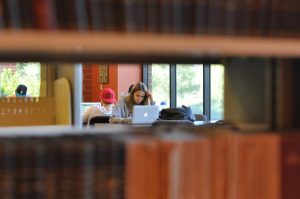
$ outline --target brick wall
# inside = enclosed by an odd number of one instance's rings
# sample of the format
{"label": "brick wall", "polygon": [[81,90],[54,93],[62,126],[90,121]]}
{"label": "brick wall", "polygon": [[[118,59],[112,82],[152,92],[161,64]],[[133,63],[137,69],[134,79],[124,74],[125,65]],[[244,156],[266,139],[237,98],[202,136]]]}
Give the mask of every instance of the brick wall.
{"label": "brick wall", "polygon": [[85,102],[91,102],[93,98],[92,85],[93,81],[92,80],[92,66],[87,64],[88,65],[83,65],[83,78],[82,76],[83,84],[82,82],[83,88],[82,86],[83,94],[83,99],[81,99]]}

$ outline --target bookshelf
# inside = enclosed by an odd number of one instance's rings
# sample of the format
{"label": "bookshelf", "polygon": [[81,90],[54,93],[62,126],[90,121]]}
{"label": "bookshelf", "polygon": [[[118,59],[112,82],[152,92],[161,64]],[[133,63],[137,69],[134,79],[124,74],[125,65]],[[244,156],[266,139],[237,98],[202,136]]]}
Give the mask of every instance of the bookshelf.
{"label": "bookshelf", "polygon": [[[240,118],[247,122],[257,122],[268,125],[275,121],[278,126],[286,128],[295,127],[294,121],[299,122],[300,109],[296,102],[300,100],[298,81],[296,77],[300,75],[300,71],[292,60],[300,57],[299,20],[299,2],[286,0],[281,8],[279,1],[257,1],[259,5],[254,5],[254,1],[197,1],[195,6],[189,1],[138,1],[98,0],[65,1],[57,0],[32,1],[20,7],[23,12],[34,5],[34,12],[25,12],[24,21],[36,23],[22,23],[21,14],[17,12],[11,12],[19,1],[6,0],[0,17],[2,30],[0,34],[0,61],[34,61],[58,63],[98,62],[103,63],[133,63],[152,62],[203,63],[224,60],[233,67],[226,71],[229,79],[233,83],[227,89],[228,117],[233,119]],[[299,197],[297,183],[299,167],[299,138],[290,137],[282,144],[282,139],[279,134],[264,135],[271,132],[264,132],[258,136],[247,134],[238,135],[225,129],[219,129],[222,133],[229,131],[230,136],[202,136],[189,138],[182,142],[178,136],[171,137],[169,132],[160,132],[154,137],[129,140],[125,137],[111,136],[120,133],[107,130],[92,129],[86,130],[72,128],[62,129],[53,126],[42,128],[1,128],[0,150],[3,163],[0,177],[6,186],[6,196],[23,196],[48,194],[54,198],[81,196],[103,196],[102,192],[89,185],[90,181],[82,185],[83,180],[75,174],[86,174],[84,181],[94,176],[112,174],[116,179],[111,180],[105,176],[98,181],[96,188],[106,186],[113,194],[133,189],[127,198],[132,194],[139,198],[145,196],[143,189],[136,190],[134,185],[139,185],[147,190],[154,187],[158,194],[171,198],[172,194],[191,194],[189,198],[241,198],[249,196],[255,198],[289,199],[294,197],[281,197],[281,190],[285,195],[288,191]],[[74,81],[74,105],[80,104],[80,65],[72,64],[75,70],[70,73]],[[104,2],[107,14],[103,29],[97,29],[100,8],[91,7],[92,3]],[[147,16],[143,24],[138,16],[146,9],[153,12],[157,6],[163,6],[163,22],[158,23],[161,13],[155,12],[154,18]],[[193,15],[203,17],[203,21],[197,20],[186,27],[182,26],[183,19],[192,19]],[[282,29],[287,33],[279,33],[285,37],[272,37],[261,34],[269,31],[276,36],[276,31]],[[262,65],[257,61],[243,63],[243,58],[256,58],[264,60]],[[16,172],[10,166],[15,164],[15,159],[28,173],[21,169]],[[191,137],[190,131],[197,134],[204,129],[192,128],[184,131]],[[132,135],[150,134],[149,129],[140,129]],[[272,64],[270,58],[283,59],[289,62]],[[109,167],[101,168],[103,157],[107,158]],[[119,6],[115,13],[109,12],[113,5]],[[128,180],[126,190],[121,185],[123,179]],[[262,21],[257,28],[252,21],[257,19]],[[175,9],[183,16],[174,16],[171,11]],[[252,108],[258,110],[249,116],[247,111]],[[230,23],[223,24],[222,18],[227,16]],[[291,175],[284,173],[295,167],[295,172]],[[44,191],[37,186],[39,183],[50,190]],[[287,147],[295,139],[295,149]],[[108,158],[107,154],[114,154],[109,150],[115,150],[113,159]],[[204,128],[206,135],[211,134],[213,130]],[[31,159],[34,163],[34,167],[26,167]],[[95,161],[96,173],[91,173],[94,168],[90,167]],[[191,184],[189,192],[181,188]],[[48,163],[54,168],[39,167]],[[129,155],[130,160],[124,158],[124,151]],[[36,178],[30,182],[25,180],[32,176]],[[142,179],[135,180],[137,171]],[[297,186],[293,191],[281,185],[289,187]],[[29,185],[38,189],[30,192]],[[92,21],[88,21],[88,14],[92,14]],[[289,149],[282,153],[281,146]],[[79,115],[79,111],[75,109],[73,115]],[[75,125],[81,122],[75,117]],[[282,174],[281,166],[287,167]],[[141,6],[141,2],[147,2],[145,7]],[[86,5],[88,13],[82,12]],[[128,161],[130,167],[120,160]],[[203,190],[197,191],[200,183]],[[185,5],[185,11],[181,10],[181,5]],[[259,27],[270,23],[270,27]],[[125,130],[120,134],[132,133]],[[178,131],[176,125],[171,131]],[[133,8],[138,8],[137,12],[132,12]],[[83,16],[80,21],[75,16]],[[159,165],[163,161],[169,161],[163,165]],[[93,29],[87,29],[92,23]],[[132,151],[125,151],[125,146]],[[111,166],[113,172],[107,171]],[[243,17],[235,17],[242,13]],[[75,162],[81,163],[74,167]],[[263,92],[263,97],[257,94]],[[281,182],[280,176],[285,177]],[[250,88],[250,92],[243,92]],[[274,109],[279,112],[273,114]],[[172,31],[180,28],[178,32]],[[266,18],[269,13],[271,18]],[[25,146],[23,151],[20,146]],[[56,2],[58,7],[53,6]],[[150,19],[154,20],[149,24]]]}
{"label": "bookshelf", "polygon": [[166,61],[179,62],[195,62],[199,63],[199,60],[211,59],[209,60],[232,57],[253,57],[264,58],[268,57],[285,58],[295,58],[300,57],[300,39],[296,38],[268,38],[258,37],[198,35],[183,34],[131,33],[109,32],[102,32],[54,31],[42,31],[36,30],[28,31],[0,31],[0,61],[24,61],[31,60],[51,62],[101,62],[106,63],[127,62],[131,63],[144,62]]}

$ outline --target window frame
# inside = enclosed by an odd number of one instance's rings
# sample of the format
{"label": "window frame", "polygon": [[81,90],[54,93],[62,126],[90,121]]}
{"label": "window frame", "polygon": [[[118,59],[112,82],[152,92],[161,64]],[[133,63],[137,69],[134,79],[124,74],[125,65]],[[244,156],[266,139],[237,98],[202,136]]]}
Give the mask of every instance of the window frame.
{"label": "window frame", "polygon": [[[211,118],[211,65],[213,64],[204,63],[203,66],[203,114],[206,115],[208,120],[212,119]],[[169,63],[165,63],[170,65],[170,107],[174,109],[177,105],[176,96],[176,86],[177,88],[176,81],[176,68],[177,64]],[[148,73],[148,67],[152,64],[142,64],[142,75],[143,81],[149,88]]]}

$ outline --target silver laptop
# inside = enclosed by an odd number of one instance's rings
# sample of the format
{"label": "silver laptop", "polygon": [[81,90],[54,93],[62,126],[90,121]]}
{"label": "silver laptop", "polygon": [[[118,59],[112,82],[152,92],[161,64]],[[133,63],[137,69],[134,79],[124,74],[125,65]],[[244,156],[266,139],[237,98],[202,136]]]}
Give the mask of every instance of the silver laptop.
{"label": "silver laptop", "polygon": [[159,113],[159,106],[153,105],[148,105],[150,106],[144,105],[135,105],[133,108],[132,124],[151,124],[156,120],[158,119]]}

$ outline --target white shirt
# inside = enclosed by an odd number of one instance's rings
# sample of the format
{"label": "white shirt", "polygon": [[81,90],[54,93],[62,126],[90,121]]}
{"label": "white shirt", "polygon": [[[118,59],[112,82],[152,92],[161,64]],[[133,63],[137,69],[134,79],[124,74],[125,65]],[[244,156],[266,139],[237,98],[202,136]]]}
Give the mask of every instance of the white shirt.
{"label": "white shirt", "polygon": [[83,113],[83,121],[84,123],[88,123],[91,118],[97,116],[111,116],[113,107],[113,105],[109,105],[103,106],[99,105],[95,105],[90,107]]}

